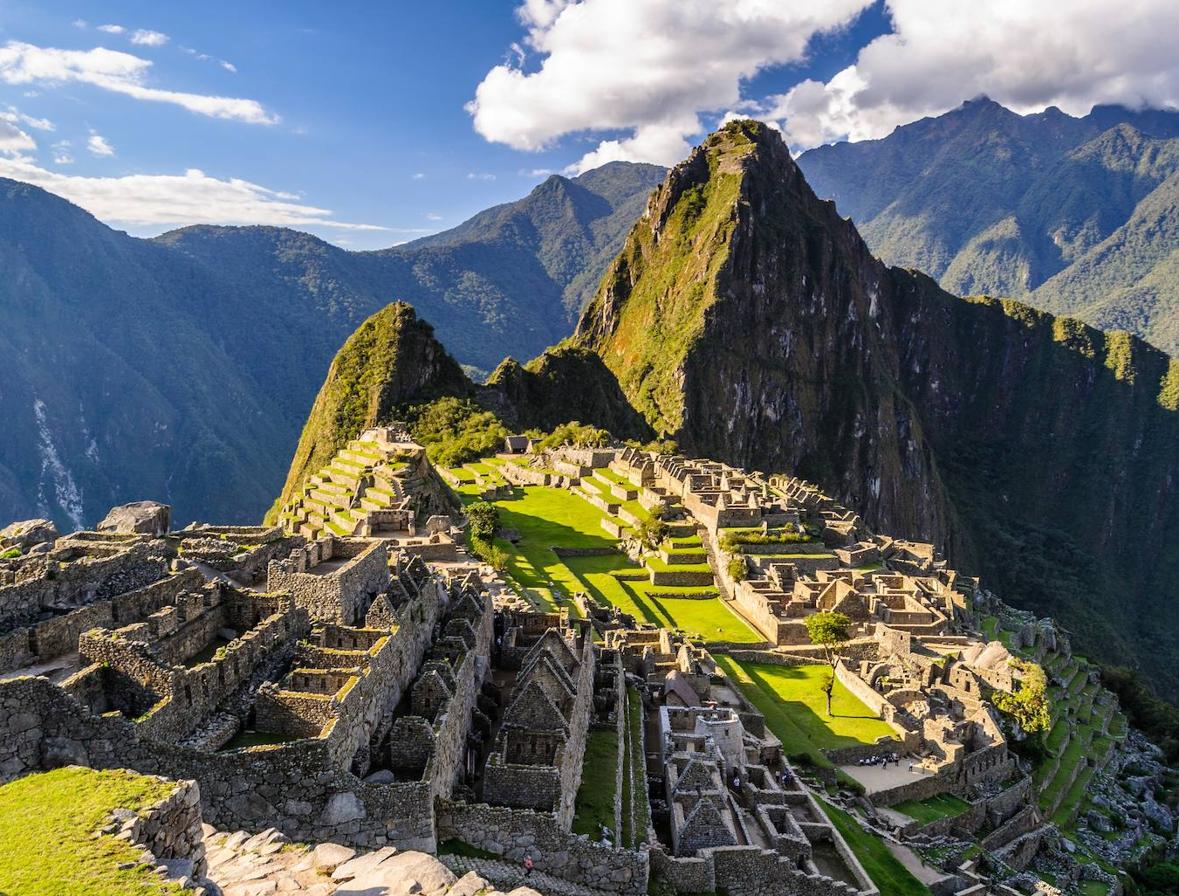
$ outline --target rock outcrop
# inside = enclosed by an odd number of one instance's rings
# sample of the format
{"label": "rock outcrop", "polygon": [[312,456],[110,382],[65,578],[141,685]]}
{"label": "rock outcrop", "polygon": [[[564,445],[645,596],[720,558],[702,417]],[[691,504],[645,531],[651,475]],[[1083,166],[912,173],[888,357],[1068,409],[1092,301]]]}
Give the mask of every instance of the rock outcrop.
{"label": "rock outcrop", "polygon": [[138,501],[112,508],[96,528],[98,532],[109,532],[119,534],[143,534],[159,537],[171,530],[171,509],[168,505],[153,501]]}
{"label": "rock outcrop", "polygon": [[23,551],[38,544],[52,541],[59,537],[59,533],[56,527],[50,520],[42,519],[34,519],[14,522],[0,529],[0,551],[17,548]]}

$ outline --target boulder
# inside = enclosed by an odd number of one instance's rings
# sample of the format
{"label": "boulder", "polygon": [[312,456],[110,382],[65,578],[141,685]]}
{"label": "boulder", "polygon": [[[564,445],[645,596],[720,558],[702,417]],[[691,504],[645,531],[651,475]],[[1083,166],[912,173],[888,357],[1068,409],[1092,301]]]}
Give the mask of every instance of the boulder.
{"label": "boulder", "polygon": [[121,534],[145,534],[158,538],[170,531],[171,517],[171,506],[152,501],[138,501],[112,508],[107,515],[97,526],[97,531]]}
{"label": "boulder", "polygon": [[356,849],[330,842],[326,842],[317,845],[312,852],[312,860],[313,866],[316,870],[329,875],[338,867],[356,856]]}
{"label": "boulder", "polygon": [[59,533],[52,521],[44,519],[34,519],[14,522],[0,530],[0,550],[5,550],[17,547],[24,551],[35,545],[54,541],[59,537]]}

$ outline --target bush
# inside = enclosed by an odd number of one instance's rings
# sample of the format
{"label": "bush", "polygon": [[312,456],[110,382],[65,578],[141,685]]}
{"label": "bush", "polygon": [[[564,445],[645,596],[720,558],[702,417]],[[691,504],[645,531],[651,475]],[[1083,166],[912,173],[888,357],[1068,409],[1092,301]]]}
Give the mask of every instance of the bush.
{"label": "bush", "polygon": [[719,539],[720,546],[726,551],[731,553],[739,549],[739,545],[750,544],[795,543],[808,543],[814,541],[814,536],[807,532],[801,532],[791,529],[770,529],[764,533],[759,530],[745,530],[739,529],[723,531]]}
{"label": "bush", "polygon": [[549,434],[538,440],[536,447],[541,450],[545,450],[567,445],[577,447],[604,447],[610,442],[610,434],[605,430],[582,424],[576,421],[572,421],[558,426]]}
{"label": "bush", "polygon": [[729,556],[727,567],[729,575],[737,582],[741,582],[745,580],[747,576],[747,564],[744,555],[739,553],[735,553]]}
{"label": "bush", "polygon": [[431,460],[437,464],[448,467],[459,466],[499,452],[509,432],[494,414],[481,408],[471,400],[446,397],[411,409],[409,413],[411,433],[418,442],[425,447]]}
{"label": "bush", "polygon": [[483,542],[492,543],[501,530],[501,523],[499,509],[495,504],[484,501],[478,501],[471,504],[467,509],[467,515],[469,523],[469,530],[472,538]]}
{"label": "bush", "polygon": [[471,553],[479,559],[490,565],[499,572],[505,571],[508,567],[509,555],[501,548],[491,542],[472,537],[468,541],[468,546]]}
{"label": "bush", "polygon": [[657,549],[666,536],[668,525],[661,519],[651,517],[643,520],[636,530],[636,536],[643,546],[652,550]]}
{"label": "bush", "polygon": [[1022,673],[1018,688],[1012,693],[997,690],[992,696],[992,703],[997,709],[1013,718],[1026,733],[1031,734],[1048,730],[1052,725],[1047,691],[1047,679],[1041,667],[1033,662],[1013,659],[1012,664]]}

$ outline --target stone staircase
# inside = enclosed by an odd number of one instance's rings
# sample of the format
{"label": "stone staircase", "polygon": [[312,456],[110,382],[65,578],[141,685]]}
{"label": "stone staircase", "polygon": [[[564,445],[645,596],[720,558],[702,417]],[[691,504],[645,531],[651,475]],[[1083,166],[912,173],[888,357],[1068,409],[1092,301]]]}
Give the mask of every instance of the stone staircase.
{"label": "stone staircase", "polygon": [[468,857],[450,854],[439,854],[438,859],[460,878],[471,871],[504,891],[509,891],[522,886],[531,888],[549,896],[612,896],[606,891],[595,889],[536,870],[526,877],[521,865],[493,859]]}
{"label": "stone staircase", "polygon": [[313,539],[326,535],[349,536],[360,532],[371,513],[399,508],[407,496],[402,476],[408,466],[402,450],[366,437],[370,433],[365,433],[338,452],[327,465],[311,476],[299,494],[292,498],[280,513],[279,522],[288,532]]}

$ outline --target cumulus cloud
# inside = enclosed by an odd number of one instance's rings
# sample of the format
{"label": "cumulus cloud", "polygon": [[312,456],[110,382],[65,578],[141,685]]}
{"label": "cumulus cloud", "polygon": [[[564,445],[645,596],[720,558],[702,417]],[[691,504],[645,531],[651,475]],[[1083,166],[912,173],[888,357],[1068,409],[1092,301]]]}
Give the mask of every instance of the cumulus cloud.
{"label": "cumulus cloud", "polygon": [[0,116],[0,155],[18,155],[35,150],[37,145],[34,139],[13,122]]}
{"label": "cumulus cloud", "polygon": [[130,39],[131,43],[138,45],[155,47],[164,45],[170,40],[169,35],[157,31],[145,29],[138,29],[131,34]]}
{"label": "cumulus cloud", "polygon": [[96,133],[92,133],[89,137],[87,143],[87,148],[92,155],[106,157],[111,157],[115,155],[115,150],[107,140],[102,136]]}
{"label": "cumulus cloud", "polygon": [[[97,30],[107,33],[119,35],[123,34],[126,30],[123,26],[115,24],[105,24],[97,26]],[[74,23],[77,25],[79,21],[83,22],[82,27],[84,27],[84,20],[79,20]]]}
{"label": "cumulus cloud", "polygon": [[496,180],[496,175],[492,173],[474,172],[468,172],[466,176],[467,180],[473,180],[492,181]]}
{"label": "cumulus cloud", "polygon": [[152,62],[129,53],[100,48],[82,51],[45,48],[18,41],[10,41],[0,48],[0,81],[14,85],[50,86],[67,83],[83,83],[140,100],[173,104],[200,115],[255,124],[274,124],[279,119],[256,101],[248,99],[197,94],[151,87],[145,84]]}
{"label": "cumulus cloud", "polygon": [[138,174],[119,177],[98,177],[76,176],[44,169],[28,156],[0,157],[0,176],[28,182],[68,199],[108,223],[133,229],[174,227],[195,224],[262,224],[296,227],[312,227],[356,231],[385,231],[390,229],[376,225],[334,220],[332,211],[301,203],[292,194],[270,189],[242,179],[224,179],[213,177],[198,169],[189,169],[180,175]]}
{"label": "cumulus cloud", "polygon": [[842,138],[857,140],[885,136],[896,126],[923,116],[940,114],[981,93],[1021,113],[1035,112],[1054,104],[1070,114],[1085,114],[1097,103],[1162,106],[1179,105],[1179,56],[1174,51],[1174,35],[1179,32],[1179,6],[1171,0],[1130,0],[1115,7],[1107,0],[1071,0],[1067,3],[995,0],[985,3],[947,3],[942,0],[887,0],[894,30],[862,47],[855,62],[824,83],[807,80],[766,104],[765,115],[779,121],[790,143],[798,149]]}
{"label": "cumulus cloud", "polygon": [[527,32],[522,46],[540,57],[539,68],[529,71],[509,60],[489,70],[468,106],[476,131],[489,140],[525,150],[541,150],[563,134],[612,132],[574,168],[582,170],[615,158],[670,163],[682,158],[690,137],[700,132],[702,112],[722,112],[741,103],[741,83],[767,66],[804,60],[809,41],[817,34],[846,26],[871,0],[793,0],[789,3],[766,0],[583,0],[526,0],[516,11]]}
{"label": "cumulus cloud", "polygon": [[74,160],[70,151],[71,143],[69,140],[63,140],[56,143],[52,146],[52,158],[54,163],[60,165],[72,164]]}

